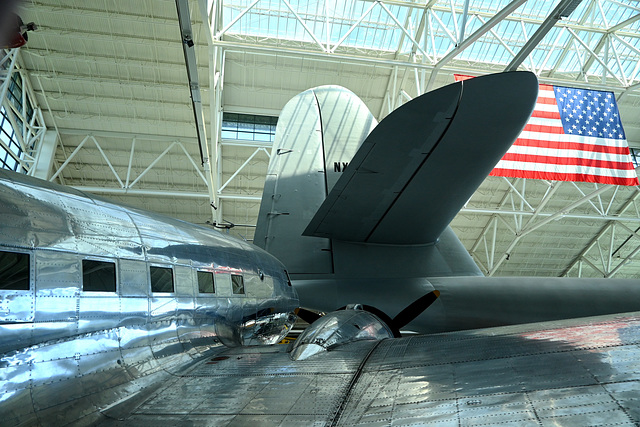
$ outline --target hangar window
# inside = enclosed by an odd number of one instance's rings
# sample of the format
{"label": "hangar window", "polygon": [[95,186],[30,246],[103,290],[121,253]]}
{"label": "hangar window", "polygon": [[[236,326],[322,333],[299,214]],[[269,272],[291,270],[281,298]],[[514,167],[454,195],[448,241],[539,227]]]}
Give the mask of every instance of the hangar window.
{"label": "hangar window", "polygon": [[[15,69],[10,75],[6,93],[4,105],[0,106],[0,168],[26,173],[31,163],[21,162],[27,154],[32,154],[37,139],[36,134],[42,130],[41,116],[34,117],[36,111],[31,100],[30,89],[25,86],[21,74]],[[23,141],[33,140],[32,144],[26,147],[20,144],[17,133],[21,135]]]}
{"label": "hangar window", "polygon": [[170,268],[164,267],[150,266],[151,292],[160,292],[169,293],[174,292],[173,270]]}
{"label": "hangar window", "polygon": [[223,113],[223,117],[221,133],[222,139],[232,139],[248,141],[252,141],[273,142],[278,118],[277,117],[253,115],[233,113]]}
{"label": "hangar window", "polygon": [[197,277],[198,281],[199,293],[215,293],[214,277],[213,273],[205,271],[197,271]]}
{"label": "hangar window", "polygon": [[636,168],[640,166],[640,148],[631,148],[630,146],[630,152],[634,167]]}
{"label": "hangar window", "polygon": [[236,275],[232,274],[231,276],[232,282],[232,290],[233,294],[245,294],[245,291],[243,277],[242,275]]}
{"label": "hangar window", "polygon": [[82,289],[84,291],[97,292],[116,292],[116,270],[115,263],[95,260],[84,259],[82,262],[82,272],[83,276]]}
{"label": "hangar window", "polygon": [[0,168],[17,171],[19,166],[19,159],[22,157],[23,153],[5,110],[2,106],[0,110],[1,115],[0,120]]}
{"label": "hangar window", "polygon": [[0,251],[0,290],[30,290],[30,258],[29,254],[8,252]]}

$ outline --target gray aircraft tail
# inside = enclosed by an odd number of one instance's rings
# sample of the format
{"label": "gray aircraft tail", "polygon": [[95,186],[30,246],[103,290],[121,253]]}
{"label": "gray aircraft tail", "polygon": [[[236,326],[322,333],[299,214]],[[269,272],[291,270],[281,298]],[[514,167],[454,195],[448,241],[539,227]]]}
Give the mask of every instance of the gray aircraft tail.
{"label": "gray aircraft tail", "polygon": [[[382,265],[395,258],[395,253],[403,253],[404,264],[420,264],[420,277],[464,275],[480,275],[480,271],[448,225],[518,136],[533,111],[537,97],[538,85],[535,75],[528,72],[512,72],[485,76],[449,85],[416,98],[397,109],[378,124],[362,101],[346,88],[326,86],[308,90],[293,98],[283,109],[278,124],[254,241],[281,260],[295,274],[334,273],[346,278],[360,264],[369,264],[372,260],[363,258],[367,253]],[[397,269],[396,265],[385,268]]]}
{"label": "gray aircraft tail", "polygon": [[331,238],[302,236],[303,232],[369,133],[378,123],[363,102],[349,90],[335,86],[324,86],[305,91],[290,100],[281,112],[276,131],[276,137],[268,170],[254,240],[255,244],[273,254],[285,263],[291,273],[334,273],[334,267]]}

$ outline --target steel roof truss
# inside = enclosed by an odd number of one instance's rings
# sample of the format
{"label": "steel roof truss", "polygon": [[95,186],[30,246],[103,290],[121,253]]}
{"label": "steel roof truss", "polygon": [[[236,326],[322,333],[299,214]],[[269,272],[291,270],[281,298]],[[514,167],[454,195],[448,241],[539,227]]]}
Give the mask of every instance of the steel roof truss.
{"label": "steel roof truss", "polygon": [[[329,46],[325,46],[316,36],[310,28],[306,25],[302,19],[289,3],[287,0],[282,0],[282,1],[295,17],[296,19],[302,26],[305,30],[312,38],[321,49],[324,53],[329,53]],[[328,31],[328,27],[326,30]]]}
{"label": "steel roof truss", "polygon": [[334,53],[335,51],[348,37],[362,22],[366,16],[368,16],[376,4],[374,1],[360,17],[349,29],[343,36],[329,51],[329,53]]}
{"label": "steel roof truss", "polygon": [[441,68],[448,62],[454,58],[489,31],[506,47],[497,34],[492,30],[495,26],[504,20],[514,11],[523,4],[525,0],[514,0],[498,12],[487,21],[483,20],[479,15],[475,15],[483,24],[464,41],[458,42],[445,27],[441,20],[434,13],[434,17],[445,30],[455,45],[453,49],[439,61],[438,61],[431,74],[426,90],[430,90],[435,80],[435,76],[440,68]]}
{"label": "steel roof truss", "polygon": [[[214,39],[218,40],[231,28],[246,14],[254,8],[260,0],[253,0],[255,1],[240,13],[226,26],[221,30],[215,34]],[[294,14],[296,13],[292,11]],[[306,25],[305,28],[306,30]]]}
{"label": "steel roof truss", "polygon": [[533,35],[522,47],[520,51],[516,54],[511,62],[507,66],[503,71],[514,71],[521,65],[524,60],[533,50],[562,17],[565,17],[569,15],[582,0],[561,0],[556,7],[543,22]]}
{"label": "steel roof truss", "polygon": [[176,140],[172,141],[159,156],[158,156],[131,182],[132,167],[134,158],[135,148],[138,138],[133,137],[126,172],[126,178],[124,183],[117,173],[113,164],[94,135],[86,135],[77,147],[73,151],[69,157],[65,161],[57,170],[48,181],[53,181],[57,178],[76,156],[85,146],[88,141],[92,141],[95,146],[118,182],[120,188],[126,192],[134,187],[150,170],[154,168],[157,164],[174,146],[178,146],[184,154],[195,171],[206,186],[208,181],[202,172],[181,142]]}
{"label": "steel roof truss", "polygon": [[[517,190],[517,180],[513,183],[505,179],[509,187],[501,201],[498,210],[484,209],[478,209],[466,207],[462,209],[462,213],[492,213],[491,217],[472,247],[470,251],[476,259],[481,258],[478,249],[482,244],[485,250],[486,265],[480,262],[479,264],[490,276],[496,273],[503,262],[508,259],[515,248],[524,237],[551,222],[565,217],[576,218],[602,219],[614,222],[630,221],[639,222],[640,218],[628,217],[621,216],[629,207],[633,205],[640,192],[635,192],[633,196],[616,215],[612,216],[611,212],[619,187],[594,184],[594,191],[587,194],[574,183],[572,183],[582,196],[582,198],[553,213],[543,211],[545,206],[551,201],[562,182],[556,182],[550,185],[545,194],[535,208],[533,212],[527,209],[533,206],[525,198],[525,180],[522,180],[522,190]],[[508,247],[503,252],[501,257],[496,257],[496,251],[495,237],[488,237],[488,233],[495,233],[498,218],[505,224],[514,237]],[[570,212],[587,202],[588,202],[598,215],[570,214]],[[614,188],[613,193],[607,204],[603,202],[601,195],[611,189]],[[514,227],[511,227],[503,216],[513,216]],[[506,203],[511,203],[511,211],[502,209]],[[577,262],[576,259],[565,271],[569,271]],[[525,225],[523,227],[523,216],[529,217]],[[537,217],[546,217],[538,222]],[[591,248],[586,248],[584,254]],[[640,238],[640,234],[634,237]],[[603,265],[608,266],[607,261]],[[606,272],[611,270],[605,268]]]}

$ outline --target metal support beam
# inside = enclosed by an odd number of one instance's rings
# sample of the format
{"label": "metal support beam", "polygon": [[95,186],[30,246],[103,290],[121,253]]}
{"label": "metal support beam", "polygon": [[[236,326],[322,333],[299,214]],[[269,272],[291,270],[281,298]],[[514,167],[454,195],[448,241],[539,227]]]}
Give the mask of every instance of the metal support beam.
{"label": "metal support beam", "polygon": [[[261,0],[253,0],[255,1],[244,10],[240,13],[224,28],[215,34],[215,39],[219,39],[248,12],[253,9],[253,7]],[[202,15],[206,17],[208,15]]]}
{"label": "metal support beam", "polygon": [[[165,198],[170,197],[191,198],[204,199],[208,198],[208,194],[186,191],[168,191],[166,190],[136,189],[112,188],[87,186],[72,186],[79,190],[91,193],[100,194],[127,195],[154,196],[159,196]],[[227,194],[219,197],[228,200],[244,201],[254,203],[261,201],[261,196],[242,195],[232,194]]]}
{"label": "metal support beam", "polygon": [[[604,219],[608,219],[609,221],[596,235],[589,243],[565,269],[560,276],[567,276],[575,267],[579,267],[583,261],[587,260],[586,256],[598,243],[601,238],[606,235],[615,224],[622,224],[622,222],[630,222],[635,223],[640,222],[640,216],[632,217],[625,217],[623,216],[628,209],[633,206],[640,196],[640,190],[636,190],[633,194],[622,206],[618,211],[615,216],[609,217],[601,217]],[[588,265],[592,265],[589,261]],[[616,272],[620,270],[617,268]],[[606,273],[602,272],[604,276]]]}
{"label": "metal support beam", "polygon": [[221,192],[250,162],[257,154],[261,152],[265,152],[268,157],[268,154],[264,148],[257,148],[245,161],[231,176],[220,188],[219,191]]}
{"label": "metal support beam", "polygon": [[353,25],[349,29],[334,46],[330,48],[330,53],[334,53],[335,51],[358,26],[359,26],[366,16],[368,16],[371,11],[377,3],[373,2],[367,9]]}
{"label": "metal support beam", "polygon": [[328,53],[328,46],[324,46],[322,42],[318,39],[310,28],[306,24],[289,3],[287,0],[282,0],[282,1],[295,17],[296,19],[302,26],[305,30],[312,38],[316,42],[323,52]]}
{"label": "metal support beam", "polygon": [[430,56],[426,53],[415,39],[411,35],[407,30],[398,20],[395,16],[382,2],[378,2],[388,15],[395,23],[409,40],[412,42],[414,47],[422,53],[425,57],[430,58]]}
{"label": "metal support beam", "polygon": [[6,99],[6,95],[11,77],[15,69],[16,62],[19,48],[11,49],[12,50],[2,49],[0,52],[2,52],[2,56],[0,56],[0,102],[2,102]]}
{"label": "metal support beam", "polygon": [[465,30],[467,22],[469,5],[469,0],[465,0],[463,13],[461,25],[460,24],[459,30],[458,43],[460,43],[464,40]]}
{"label": "metal support beam", "polygon": [[583,0],[561,0],[556,7],[540,26],[529,40],[524,45],[505,69],[504,71],[515,71],[521,64],[524,60],[533,50],[561,18],[569,16],[581,2]]}
{"label": "metal support beam", "polygon": [[[194,117],[202,164],[208,184],[210,203],[212,207],[212,217],[215,217],[215,207],[217,203],[214,174],[212,172],[208,145],[207,141],[197,67],[195,49],[188,0],[176,0],[177,11],[180,25],[182,45],[191,95]],[[202,18],[208,23],[208,16]]]}
{"label": "metal support beam", "polygon": [[585,42],[581,40],[575,32],[572,29],[568,28],[567,29],[574,37],[574,41],[576,41],[588,52],[593,56],[596,61],[598,61],[603,68],[624,86],[626,86],[622,79],[619,78],[609,67],[606,62],[600,59],[589,47]]}
{"label": "metal support beam", "polygon": [[457,44],[454,49],[442,58],[435,66],[431,73],[431,75],[426,88],[427,91],[431,89],[435,81],[435,78],[439,70],[447,63],[458,55],[476,41],[523,4],[527,0],[514,0],[486,22],[465,40]]}

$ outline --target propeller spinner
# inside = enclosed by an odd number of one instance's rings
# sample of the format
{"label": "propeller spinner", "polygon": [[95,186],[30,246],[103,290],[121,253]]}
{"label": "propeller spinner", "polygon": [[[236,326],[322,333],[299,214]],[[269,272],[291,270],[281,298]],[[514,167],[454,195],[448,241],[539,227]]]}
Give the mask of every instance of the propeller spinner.
{"label": "propeller spinner", "polygon": [[298,338],[292,345],[290,352],[290,357],[295,360],[301,360],[344,344],[351,342],[363,340],[379,340],[394,337],[401,337],[400,329],[408,324],[430,306],[440,295],[440,291],[434,290],[414,301],[393,318],[375,307],[361,304],[353,304],[339,309],[324,316],[303,308],[298,309],[297,314],[303,320],[311,324]]}

